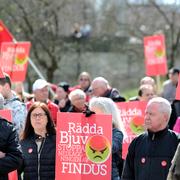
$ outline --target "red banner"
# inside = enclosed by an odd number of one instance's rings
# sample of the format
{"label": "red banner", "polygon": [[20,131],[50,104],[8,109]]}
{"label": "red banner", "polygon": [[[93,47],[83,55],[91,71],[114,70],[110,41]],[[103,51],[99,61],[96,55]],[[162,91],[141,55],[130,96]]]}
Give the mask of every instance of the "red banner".
{"label": "red banner", "polygon": [[17,170],[13,171],[8,174],[8,180],[18,180],[18,175]]}
{"label": "red banner", "polygon": [[141,101],[133,101],[131,102],[123,102],[117,103],[117,105],[120,111],[120,115],[125,128],[126,133],[126,137],[124,137],[123,144],[123,150],[122,155],[123,159],[125,159],[127,154],[129,145],[133,139],[139,135],[140,134],[144,132],[144,120],[145,110],[147,102]]}
{"label": "red banner", "polygon": [[176,90],[176,98],[174,99],[179,100],[180,100],[180,76],[179,74],[178,84]]}
{"label": "red banner", "polygon": [[0,19],[0,46],[1,48],[1,43],[6,42],[12,42],[13,40],[13,36],[12,35]]}
{"label": "red banner", "polygon": [[0,78],[4,78],[4,75],[2,70],[0,66]]}
{"label": "red banner", "polygon": [[149,76],[166,75],[168,71],[167,68],[166,51],[165,43],[165,39],[164,35],[156,35],[152,36],[144,37],[144,47],[145,61],[146,75]]}
{"label": "red banner", "polygon": [[12,114],[11,110],[7,109],[3,109],[1,110],[0,111],[0,117],[1,117],[11,122],[12,120]]}
{"label": "red banner", "polygon": [[2,43],[1,48],[0,61],[0,65],[2,69],[2,71],[10,75],[11,75],[12,70],[13,66],[14,59],[15,49],[15,44],[13,43]]}
{"label": "red banner", "polygon": [[93,115],[87,119],[84,114],[78,113],[58,113],[57,125],[56,154],[56,179],[79,180],[111,180],[111,152],[112,130],[112,117],[109,115]]}
{"label": "red banner", "polygon": [[10,75],[12,82],[17,82],[21,81],[21,82],[25,80],[28,63],[28,60],[30,48],[31,45],[30,42],[19,42],[17,43],[2,43],[1,50],[0,61],[0,65],[3,71]]}

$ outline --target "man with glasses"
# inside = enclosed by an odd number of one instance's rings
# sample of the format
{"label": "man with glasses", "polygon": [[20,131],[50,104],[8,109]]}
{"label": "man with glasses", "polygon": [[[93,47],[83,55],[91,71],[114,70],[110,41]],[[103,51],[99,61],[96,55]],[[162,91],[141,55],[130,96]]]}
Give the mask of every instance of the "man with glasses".
{"label": "man with glasses", "polygon": [[91,83],[91,78],[89,73],[87,72],[82,72],[79,76],[78,81],[78,85],[75,86],[70,88],[70,92],[74,91],[72,90],[80,89],[86,93],[86,102],[88,102],[90,98],[90,91],[89,91]]}

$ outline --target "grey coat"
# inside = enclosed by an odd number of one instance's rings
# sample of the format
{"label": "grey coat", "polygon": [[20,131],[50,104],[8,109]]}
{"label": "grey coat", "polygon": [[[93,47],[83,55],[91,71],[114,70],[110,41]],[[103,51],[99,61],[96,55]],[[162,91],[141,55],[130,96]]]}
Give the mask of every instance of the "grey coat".
{"label": "grey coat", "polygon": [[172,161],[172,164],[169,170],[169,171],[168,175],[167,180],[180,180],[180,143],[177,148],[176,152]]}

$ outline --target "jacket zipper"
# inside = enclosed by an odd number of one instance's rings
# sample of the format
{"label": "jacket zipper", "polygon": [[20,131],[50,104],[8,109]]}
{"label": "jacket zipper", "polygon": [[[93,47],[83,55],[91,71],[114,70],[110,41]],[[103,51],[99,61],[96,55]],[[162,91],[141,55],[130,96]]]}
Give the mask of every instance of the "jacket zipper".
{"label": "jacket zipper", "polygon": [[40,180],[40,159],[42,150],[46,140],[46,138],[44,138],[42,142],[41,146],[38,152],[38,180]]}
{"label": "jacket zipper", "polygon": [[155,134],[153,134],[152,139],[153,141],[155,138]]}

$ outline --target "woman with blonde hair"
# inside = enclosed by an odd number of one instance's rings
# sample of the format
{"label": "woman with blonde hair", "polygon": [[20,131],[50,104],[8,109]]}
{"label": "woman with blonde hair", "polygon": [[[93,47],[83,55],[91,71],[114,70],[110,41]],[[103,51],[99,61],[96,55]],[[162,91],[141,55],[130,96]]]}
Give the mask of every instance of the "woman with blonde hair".
{"label": "woman with blonde hair", "polygon": [[102,97],[98,97],[96,98],[92,98],[89,103],[89,109],[97,114],[107,114],[112,115],[112,172],[111,179],[114,180],[120,180],[121,173],[122,169],[123,162],[122,157],[122,147],[123,137],[124,127],[122,121],[121,122],[119,111],[115,103],[109,98]]}

